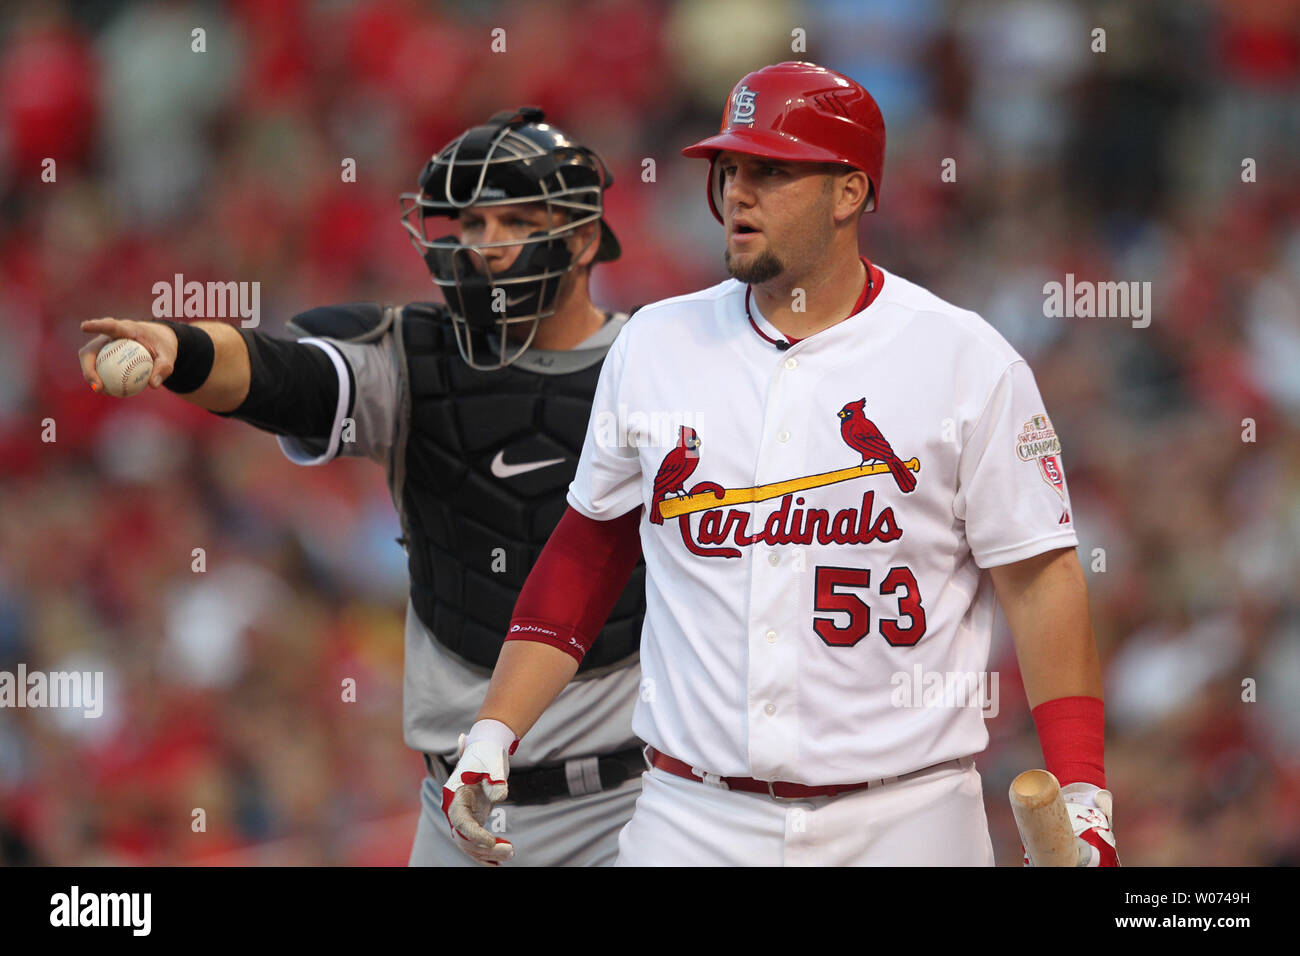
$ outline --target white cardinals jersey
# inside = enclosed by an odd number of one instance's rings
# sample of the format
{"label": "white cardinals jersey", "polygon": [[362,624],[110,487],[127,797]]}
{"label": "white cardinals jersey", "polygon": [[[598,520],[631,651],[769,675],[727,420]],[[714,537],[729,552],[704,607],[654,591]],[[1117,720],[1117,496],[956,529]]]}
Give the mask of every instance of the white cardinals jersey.
{"label": "white cardinals jersey", "polygon": [[619,334],[603,367],[584,449],[567,500],[577,511],[603,521],[644,505],[641,538],[647,569],[647,610],[641,642],[642,685],[632,724],[636,734],[655,748],[708,773],[816,785],[858,782],[901,774],[985,749],[984,681],[996,600],[986,569],[1077,543],[1057,438],[1028,365],[989,324],[906,280],[882,270],[883,284],[875,299],[855,315],[782,351],[773,345],[782,335],[747,300],[745,285],[734,280],[642,308]]}

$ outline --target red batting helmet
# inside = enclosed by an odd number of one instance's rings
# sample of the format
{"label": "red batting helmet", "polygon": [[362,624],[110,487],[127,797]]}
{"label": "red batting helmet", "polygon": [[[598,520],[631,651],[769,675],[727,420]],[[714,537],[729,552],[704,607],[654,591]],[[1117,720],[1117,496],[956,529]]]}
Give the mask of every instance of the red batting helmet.
{"label": "red batting helmet", "polygon": [[861,85],[839,73],[808,62],[784,62],[749,73],[734,87],[726,104],[719,133],[681,150],[685,156],[711,159],[708,188],[709,204],[714,216],[721,221],[721,176],[715,174],[713,159],[723,150],[791,161],[840,163],[864,171],[873,189],[866,211],[877,207],[884,156],[885,130],[883,118],[875,101]]}

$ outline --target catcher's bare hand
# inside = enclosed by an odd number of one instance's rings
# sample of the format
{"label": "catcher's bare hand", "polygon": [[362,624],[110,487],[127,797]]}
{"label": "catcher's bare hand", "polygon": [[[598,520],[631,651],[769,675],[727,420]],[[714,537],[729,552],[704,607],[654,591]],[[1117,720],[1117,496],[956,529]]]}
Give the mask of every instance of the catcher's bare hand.
{"label": "catcher's bare hand", "polygon": [[102,391],[104,386],[95,368],[97,354],[110,340],[122,338],[136,340],[148,350],[153,360],[153,371],[148,386],[157,389],[172,374],[178,350],[178,340],[171,328],[160,322],[115,319],[107,317],[83,321],[80,326],[81,331],[94,335],[78,352],[83,378],[97,391]]}

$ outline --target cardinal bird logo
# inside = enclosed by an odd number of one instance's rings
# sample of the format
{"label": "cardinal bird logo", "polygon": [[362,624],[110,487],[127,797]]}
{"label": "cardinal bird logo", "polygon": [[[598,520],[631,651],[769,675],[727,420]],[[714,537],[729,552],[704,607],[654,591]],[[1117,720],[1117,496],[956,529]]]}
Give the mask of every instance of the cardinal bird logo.
{"label": "cardinal bird logo", "polygon": [[685,498],[684,485],[698,466],[701,441],[694,429],[686,426],[681,426],[678,444],[664,457],[654,481],[652,499],[648,518],[654,524],[664,524],[659,505],[670,493]]}
{"label": "cardinal bird logo", "polygon": [[887,466],[902,492],[909,493],[915,489],[917,482],[914,476],[894,452],[891,446],[873,422],[864,416],[865,398],[847,404],[837,413],[841,421],[841,434],[845,443],[862,455],[862,465],[873,460],[879,461]]}

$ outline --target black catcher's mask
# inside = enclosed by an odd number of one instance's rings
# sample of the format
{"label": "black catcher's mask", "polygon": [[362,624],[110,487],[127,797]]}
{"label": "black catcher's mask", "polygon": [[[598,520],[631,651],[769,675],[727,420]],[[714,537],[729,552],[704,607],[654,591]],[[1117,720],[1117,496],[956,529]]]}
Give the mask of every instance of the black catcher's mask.
{"label": "black catcher's mask", "polygon": [[[401,194],[403,223],[447,302],[461,355],[470,366],[479,369],[501,369],[517,359],[530,346],[541,319],[553,314],[561,280],[573,268],[574,258],[564,240],[591,221],[599,224],[596,262],[616,260],[622,251],[615,236],[603,219],[603,192],[614,180],[600,157],[545,121],[542,109],[527,107],[495,114],[486,124],[467,130],[432,157],[419,177],[419,192]],[[521,203],[544,203],[548,227],[523,238],[465,245],[454,235],[431,238],[430,220],[456,218],[467,208],[509,205]],[[522,247],[509,269],[491,274],[482,249],[501,246]],[[512,338],[511,329],[524,326],[527,334]]]}

